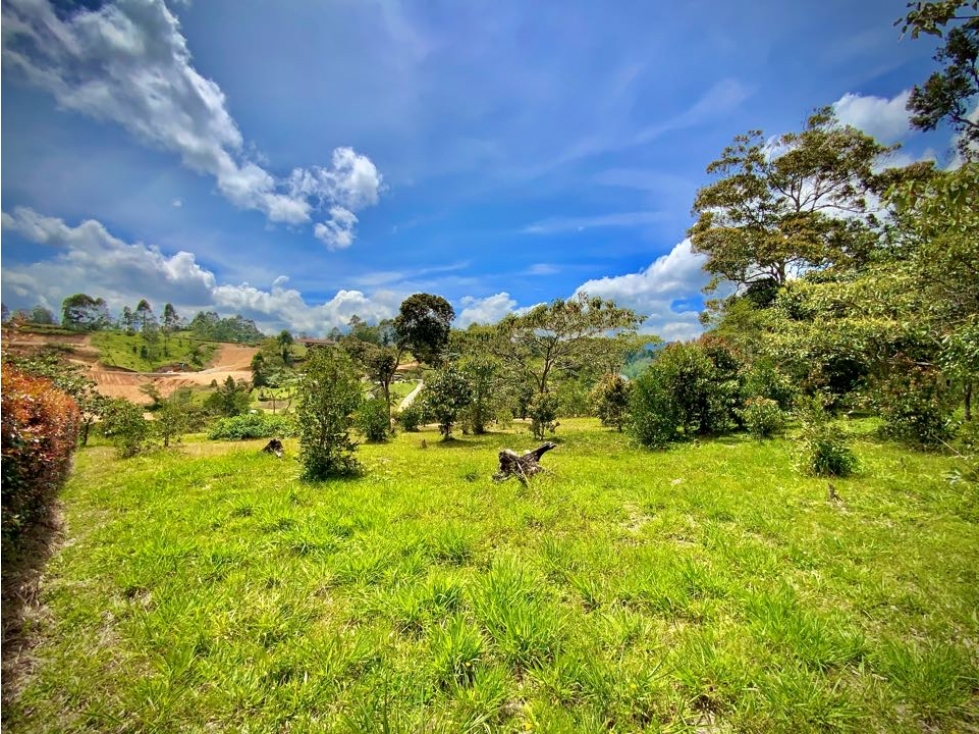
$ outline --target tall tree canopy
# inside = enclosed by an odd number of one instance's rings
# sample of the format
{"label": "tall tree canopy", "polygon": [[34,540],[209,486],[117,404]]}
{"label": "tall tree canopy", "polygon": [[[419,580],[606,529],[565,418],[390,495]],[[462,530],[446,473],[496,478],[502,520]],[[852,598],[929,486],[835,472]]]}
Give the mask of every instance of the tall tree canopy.
{"label": "tall tree canopy", "polygon": [[916,38],[922,33],[942,37],[944,42],[933,57],[943,68],[933,73],[923,84],[914,86],[906,107],[912,112],[911,124],[922,130],[933,130],[942,122],[948,122],[959,134],[957,145],[959,152],[965,160],[979,160],[979,119],[974,116],[974,101],[979,93],[979,0],[940,0],[936,2],[910,2],[908,14],[898,22],[904,32]]}
{"label": "tall tree canopy", "polygon": [[811,115],[802,133],[789,133],[769,142],[760,130],[741,135],[706,170],[723,177],[698,191],[692,210],[698,220],[689,232],[694,251],[708,255],[705,270],[714,277],[707,289],[714,290],[722,279],[743,285],[768,281],[777,287],[784,284],[793,271],[863,259],[874,241],[867,228],[877,222],[867,196],[878,191],[881,184],[874,167],[892,150],[852,127],[841,126],[828,108]]}
{"label": "tall tree canopy", "polygon": [[558,299],[549,304],[542,304],[521,315],[510,314],[498,324],[498,339],[493,347],[497,355],[509,369],[531,380],[539,394],[548,393],[550,380],[558,373],[572,372],[600,359],[610,349],[618,349],[620,345],[616,340],[600,338],[618,332],[634,332],[643,319],[631,310],[618,307],[611,301],[580,294],[568,300]]}
{"label": "tall tree canopy", "polygon": [[397,334],[399,347],[409,349],[419,361],[435,366],[442,364],[445,350],[448,345],[451,323],[455,317],[454,308],[443,298],[433,294],[419,293],[409,297],[401,304],[398,315],[394,321],[394,327]]}
{"label": "tall tree canopy", "polygon": [[100,329],[106,327],[110,322],[108,307],[103,298],[94,298],[82,292],[65,298],[62,305],[62,325],[68,328],[83,330],[87,331]]}

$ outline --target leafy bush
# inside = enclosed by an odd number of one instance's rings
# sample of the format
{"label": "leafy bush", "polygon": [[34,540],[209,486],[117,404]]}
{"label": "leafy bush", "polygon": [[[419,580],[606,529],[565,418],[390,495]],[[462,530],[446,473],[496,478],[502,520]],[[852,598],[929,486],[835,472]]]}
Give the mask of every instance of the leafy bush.
{"label": "leafy bush", "polygon": [[410,432],[417,432],[420,425],[425,422],[424,410],[419,402],[414,402],[400,411],[396,416],[396,420],[403,430]]}
{"label": "leafy bush", "polygon": [[786,375],[779,371],[769,359],[762,358],[746,369],[742,370],[743,388],[744,394],[750,397],[760,397],[774,400],[783,411],[790,411],[798,392]]}
{"label": "leafy bush", "polygon": [[895,439],[915,448],[924,449],[934,448],[950,441],[954,432],[952,428],[952,406],[945,398],[939,376],[916,369],[910,373],[895,377],[877,386],[874,401],[884,421],[880,432],[885,437]]}
{"label": "leafy bush", "polygon": [[457,422],[461,410],[471,403],[471,390],[467,380],[455,367],[450,366],[436,371],[434,376],[424,389],[423,396],[423,404],[425,412],[435,421],[439,424],[439,429],[445,440],[449,439],[453,425]]}
{"label": "leafy bush", "polygon": [[739,422],[742,388],[738,375],[739,363],[723,344],[716,340],[705,344],[672,344],[665,348],[637,381],[633,389],[631,432],[643,446],[659,447],[692,435],[716,435],[730,430]]}
{"label": "leafy bush", "polygon": [[386,400],[375,398],[364,402],[355,415],[355,425],[369,442],[383,442],[387,440],[390,434],[390,420]]}
{"label": "leafy bush", "polygon": [[208,438],[212,440],[243,440],[250,439],[295,436],[297,432],[296,422],[291,416],[260,413],[250,413],[242,415],[220,419],[213,424],[208,434]]}
{"label": "leafy bush", "polygon": [[748,400],[740,413],[742,419],[749,434],[759,440],[772,437],[782,432],[785,424],[785,414],[777,401],[763,397],[756,397]]}
{"label": "leafy bush", "polygon": [[672,344],[663,350],[649,369],[660,374],[667,387],[685,435],[715,435],[730,430],[735,420],[735,411],[739,406],[740,386],[736,378],[736,367],[725,364],[718,366],[712,360],[710,355],[728,357],[727,353],[714,347],[709,351],[699,344]]}
{"label": "leafy bush", "polygon": [[484,354],[472,354],[463,358],[460,363],[461,370],[471,389],[471,402],[464,408],[462,419],[467,428],[475,434],[482,434],[486,432],[486,425],[494,419],[501,403],[499,391],[501,381],[500,376],[501,367],[495,359]]}
{"label": "leafy bush", "polygon": [[149,436],[150,430],[150,424],[143,418],[143,408],[124,399],[118,398],[111,401],[104,411],[101,426],[102,434],[115,444],[120,457],[127,458],[134,456],[142,450]]}
{"label": "leafy bush", "polygon": [[801,466],[803,473],[813,476],[826,476],[843,477],[851,475],[857,470],[858,462],[849,445],[849,436],[837,425],[830,421],[819,398],[800,401],[799,410],[803,425],[802,437],[803,447]]}
{"label": "leafy bush", "polygon": [[621,432],[628,419],[630,384],[621,375],[608,373],[604,376],[591,392],[591,400],[595,413],[605,427],[614,427]]}
{"label": "leafy bush", "polygon": [[[236,381],[229,375],[221,386],[217,387],[216,391],[207,397],[204,404],[205,409],[213,415],[231,417],[247,413],[251,401],[250,394],[250,389],[247,383],[242,380]],[[212,380],[212,385],[216,384]]]}
{"label": "leafy bush", "polygon": [[71,457],[77,444],[80,422],[80,413],[74,400],[46,379],[25,374],[5,363],[2,367],[2,531],[4,537],[14,537],[20,528],[42,516],[67,477],[71,467]]}
{"label": "leafy bush", "polygon": [[546,431],[555,432],[558,425],[556,421],[558,415],[559,401],[558,397],[550,393],[536,394],[528,406],[527,414],[531,421],[531,430],[536,439],[543,440]]}
{"label": "leafy bush", "polygon": [[671,394],[665,374],[650,367],[633,382],[630,398],[629,410],[630,416],[628,427],[630,433],[637,442],[648,448],[661,448],[678,439],[678,427],[680,420],[680,413],[678,405]]}
{"label": "leafy bush", "polygon": [[362,401],[362,387],[350,357],[343,351],[333,348],[319,348],[312,351],[307,358],[300,393],[302,397],[297,414],[300,437],[300,460],[304,467],[303,478],[312,481],[352,474],[359,470],[359,464],[353,456],[355,445],[349,437],[354,415]]}

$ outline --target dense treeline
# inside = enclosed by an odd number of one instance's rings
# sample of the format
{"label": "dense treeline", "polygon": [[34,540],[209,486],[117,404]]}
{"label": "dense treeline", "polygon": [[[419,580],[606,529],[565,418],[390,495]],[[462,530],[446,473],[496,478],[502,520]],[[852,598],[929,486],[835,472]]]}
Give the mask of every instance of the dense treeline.
{"label": "dense treeline", "polygon": [[253,320],[240,316],[224,317],[213,311],[199,311],[190,321],[179,315],[172,303],[166,303],[161,314],[157,316],[147,299],[141,299],[133,309],[125,305],[114,318],[104,298],[79,293],[67,297],[62,304],[60,319],[49,309],[40,305],[11,312],[3,305],[3,321],[45,326],[59,326],[73,332],[91,332],[111,330],[122,331],[129,335],[139,334],[152,343],[163,342],[165,352],[167,343],[175,332],[190,331],[198,340],[233,343],[255,344],[265,337]]}

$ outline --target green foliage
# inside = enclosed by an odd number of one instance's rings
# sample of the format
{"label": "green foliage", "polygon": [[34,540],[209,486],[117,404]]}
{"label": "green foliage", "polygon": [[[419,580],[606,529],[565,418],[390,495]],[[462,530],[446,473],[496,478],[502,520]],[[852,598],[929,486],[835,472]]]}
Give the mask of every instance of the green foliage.
{"label": "green foliage", "polygon": [[[539,394],[548,393],[552,378],[563,374],[576,373],[590,366],[600,366],[601,372],[618,370],[626,354],[636,346],[630,337],[643,319],[629,309],[619,308],[611,301],[580,294],[569,300],[558,299],[549,304],[542,304],[521,315],[510,314],[499,323],[495,339],[488,345],[511,373],[516,382],[533,384]],[[623,338],[609,338],[610,333],[619,333]],[[645,337],[646,342],[656,337]]]}
{"label": "green foliage", "polygon": [[906,108],[912,113],[911,124],[921,130],[933,130],[945,122],[958,132],[957,147],[960,155],[967,160],[975,160],[979,143],[979,123],[970,116],[975,98],[979,91],[979,3],[974,0],[941,0],[937,2],[910,2],[908,15],[898,22],[903,24],[903,33],[911,32],[912,38],[916,38],[922,33],[943,37],[944,42],[933,57],[944,68],[933,73],[922,86],[916,85],[911,92]]}
{"label": "green foliage", "polygon": [[531,432],[537,440],[543,440],[546,432],[554,433],[558,426],[557,420],[560,403],[558,397],[552,393],[539,393],[534,395],[527,408],[527,416],[531,421]]}
{"label": "green foliage", "polygon": [[620,374],[606,374],[592,391],[591,398],[594,411],[604,426],[613,427],[621,431],[628,421],[629,416],[630,384]]}
{"label": "green foliage", "polygon": [[441,296],[423,293],[418,293],[407,298],[400,306],[399,313],[394,322],[394,328],[397,334],[398,344],[401,348],[410,350],[419,361],[434,366],[440,366],[449,342],[450,326],[456,315],[452,306]]}
{"label": "green foliage", "polygon": [[355,425],[369,442],[383,442],[388,439],[391,429],[387,403],[384,399],[372,399],[363,401],[355,416]]}
{"label": "green foliage", "polygon": [[216,416],[231,417],[248,412],[251,402],[249,385],[242,380],[236,381],[229,374],[222,385],[218,387],[216,391],[207,396],[204,403],[205,410]]}
{"label": "green foliage", "polygon": [[191,422],[190,407],[190,391],[175,391],[167,399],[162,402],[159,408],[155,413],[152,425],[153,431],[163,442],[165,448],[170,446],[171,441],[187,431]]}
{"label": "green foliage", "polygon": [[761,358],[742,370],[743,392],[745,396],[764,398],[775,401],[780,409],[784,411],[790,410],[798,395],[798,389],[794,386],[789,378],[778,369],[770,358]]}
{"label": "green foliage", "polygon": [[[160,350],[154,351],[148,349],[143,337],[135,333],[129,334],[119,330],[102,330],[91,333],[91,345],[99,350],[99,361],[104,365],[129,369],[142,372],[154,372],[160,367],[164,356]],[[169,356],[164,364],[182,363],[200,367],[211,358],[218,346],[211,343],[202,344],[187,332],[176,332],[168,336]],[[142,346],[145,357],[139,356]]]}
{"label": "green foliage", "polygon": [[884,421],[880,431],[882,436],[898,440],[918,449],[931,449],[939,447],[952,440],[952,406],[948,400],[947,391],[939,374],[917,368],[911,368],[891,375],[890,379],[880,381],[874,392],[873,403]]}
{"label": "green foliage", "polygon": [[251,439],[296,436],[298,432],[295,419],[287,415],[276,415],[264,413],[249,413],[241,415],[220,419],[213,424],[208,433],[208,439],[215,440],[244,440]]}
{"label": "green foliage", "polygon": [[472,397],[472,390],[464,375],[452,364],[436,371],[431,379],[427,381],[421,397],[424,412],[430,419],[439,424],[439,430],[445,441],[450,438],[452,428],[458,420],[462,410],[470,404]]}
{"label": "green foliage", "polygon": [[283,329],[276,338],[276,342],[279,349],[279,353],[283,364],[289,366],[292,362],[292,347],[294,343],[294,339],[290,331]]}
{"label": "green foliage", "polygon": [[68,297],[62,303],[62,326],[81,331],[91,331],[105,328],[109,326],[111,322],[107,305],[103,298],[94,298],[83,293],[79,293]]}
{"label": "green foliage", "polygon": [[470,388],[470,402],[464,409],[463,419],[468,428],[476,435],[485,434],[487,424],[495,418],[498,402],[498,388],[500,384],[501,366],[495,358],[484,354],[470,354],[460,360],[459,367]]}
{"label": "green foliage", "polygon": [[784,430],[785,422],[785,414],[777,401],[763,397],[749,398],[740,413],[746,429],[751,436],[759,440],[770,438],[780,434]]}
{"label": "green foliage", "polygon": [[[737,136],[733,145],[724,150],[720,159],[708,165],[707,172],[723,178],[699,190],[693,208],[699,219],[689,232],[695,252],[707,254],[706,271],[715,277],[709,287],[712,291],[723,279],[743,286],[762,280],[779,287],[785,284],[794,269],[817,268],[830,264],[845,265],[862,262],[872,241],[868,227],[874,223],[867,206],[866,195],[878,188],[875,167],[890,150],[855,128],[839,125],[828,107],[811,116],[803,132],[783,134],[773,143],[760,130]],[[842,210],[851,213],[847,218],[832,215]]]}
{"label": "green foliage", "polygon": [[103,435],[115,445],[120,458],[131,458],[143,450],[150,435],[151,429],[149,422],[145,420],[142,408],[124,399],[112,399],[105,409],[100,427]]}
{"label": "green foliage", "polygon": [[858,468],[858,461],[850,446],[850,439],[846,432],[826,414],[822,401],[817,397],[801,399],[798,404],[803,427],[801,435],[802,447],[801,468],[804,474],[822,477],[846,477],[856,472]]}
{"label": "green foliage", "polygon": [[66,480],[71,469],[71,460],[79,435],[80,413],[74,400],[46,379],[25,373],[5,362],[2,366],[2,464],[2,533],[5,539],[16,536],[20,529],[43,516]]}
{"label": "green foliage", "polygon": [[678,428],[681,421],[679,405],[672,395],[669,380],[665,372],[650,367],[633,382],[630,398],[628,429],[630,433],[639,444],[647,448],[663,448],[670,443],[679,440]]}
{"label": "green foliage", "polygon": [[731,429],[735,418],[734,410],[739,407],[739,385],[736,379],[736,365],[720,366],[713,361],[703,345],[694,343],[688,344],[675,343],[670,345],[660,353],[650,370],[661,373],[676,406],[676,411],[680,418],[680,425],[685,435],[719,435]]}
{"label": "green foliage", "polygon": [[404,431],[411,432],[417,432],[419,428],[425,421],[425,416],[423,408],[419,401],[414,401],[408,406],[400,410],[395,418]]}
{"label": "green foliage", "polygon": [[583,376],[568,376],[554,381],[551,390],[558,402],[558,417],[585,417],[594,415],[594,411],[591,399],[591,390],[595,382]]}
{"label": "green foliage", "polygon": [[300,436],[300,460],[303,465],[303,478],[309,481],[318,481],[337,476],[351,475],[359,471],[359,464],[354,457],[355,446],[349,435],[354,415],[362,402],[362,388],[351,359],[342,351],[336,348],[318,348],[309,354],[305,363],[300,393],[301,399],[297,412]]}
{"label": "green foliage", "polygon": [[252,320],[243,318],[239,315],[228,318],[222,318],[215,312],[211,311],[207,312],[201,311],[190,321],[189,328],[196,338],[202,341],[227,342],[233,343],[256,344],[262,341],[265,337]]}

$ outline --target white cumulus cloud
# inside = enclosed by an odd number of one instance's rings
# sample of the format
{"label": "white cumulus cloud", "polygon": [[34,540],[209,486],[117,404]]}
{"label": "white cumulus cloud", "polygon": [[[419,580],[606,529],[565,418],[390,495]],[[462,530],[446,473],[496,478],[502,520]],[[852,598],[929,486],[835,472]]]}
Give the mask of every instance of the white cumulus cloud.
{"label": "white cumulus cloud", "polygon": [[702,332],[698,311],[690,308],[675,309],[674,304],[699,298],[701,290],[709,281],[702,269],[705,257],[692,252],[690,239],[685,239],[674,247],[670,253],[660,257],[645,269],[637,273],[593,279],[582,284],[575,292],[612,299],[617,305],[630,308],[647,317],[642,330],[657,334],[668,341],[694,338]]}
{"label": "white cumulus cloud", "polygon": [[502,292],[485,298],[476,298],[469,296],[464,297],[460,300],[463,308],[456,320],[456,325],[460,328],[465,328],[474,323],[481,324],[491,324],[497,322],[516,308],[517,302],[509,296],[508,292]]}
{"label": "white cumulus cloud", "polygon": [[[326,244],[346,248],[354,239],[352,212],[377,204],[383,180],[372,160],[348,147],[336,148],[329,167],[296,168],[288,177],[279,179],[260,164],[260,156],[249,153],[219,85],[198,73],[177,19],[162,0],[120,0],[91,11],[83,8],[57,14],[48,0],[5,0],[2,11],[3,70],[51,93],[61,107],[121,125],[140,141],[178,154],[183,164],[198,173],[213,176],[222,195],[238,208],[262,211],[270,221],[298,225],[310,222],[317,211],[328,211],[327,231],[338,230]],[[335,207],[347,213],[340,219],[333,212]]]}
{"label": "white cumulus cloud", "polygon": [[893,143],[907,136],[911,131],[908,112],[906,107],[910,92],[906,90],[891,99],[869,95],[865,95],[846,93],[832,105],[837,117],[841,123],[854,127],[872,136],[885,143]]}
{"label": "white cumulus cloud", "polygon": [[158,309],[170,301],[183,313],[211,308],[225,314],[240,313],[270,331],[286,328],[311,334],[323,334],[335,326],[345,326],[354,313],[371,322],[394,316],[404,295],[381,289],[369,295],[358,290],[341,290],[325,303],[311,304],[297,289],[289,288],[287,276],[275,277],[268,291],[248,284],[219,284],[215,274],[197,262],[194,254],[182,250],[169,256],[154,246],[141,243],[127,243],[111,234],[98,221],[88,220],[73,227],[61,220],[20,207],[0,215],[3,229],[37,244],[50,246],[53,257],[25,265],[6,266],[0,273],[5,299],[15,307],[40,304],[57,309],[66,296],[80,292],[103,297],[115,311],[144,297]]}

